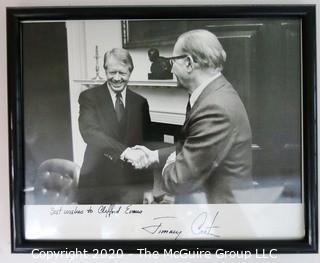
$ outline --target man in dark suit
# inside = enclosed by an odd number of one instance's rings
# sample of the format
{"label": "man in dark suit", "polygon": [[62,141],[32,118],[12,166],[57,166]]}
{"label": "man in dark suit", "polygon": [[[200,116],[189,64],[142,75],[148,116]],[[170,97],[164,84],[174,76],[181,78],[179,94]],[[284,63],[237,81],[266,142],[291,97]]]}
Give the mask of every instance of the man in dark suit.
{"label": "man in dark suit", "polygon": [[150,162],[166,162],[162,171],[162,183],[165,191],[176,196],[176,200],[182,201],[186,194],[205,192],[207,203],[233,203],[238,202],[233,190],[244,188],[251,185],[252,154],[251,149],[252,134],[246,110],[237,93],[232,86],[221,73],[227,55],[215,35],[205,30],[194,30],[182,34],[175,43],[172,60],[172,70],[176,77],[179,84],[186,89],[190,96],[187,108],[186,120],[182,128],[181,137],[175,151],[168,158],[168,149],[161,149],[157,151],[151,151],[144,147],[135,147],[145,151],[149,156]]}
{"label": "man in dark suit", "polygon": [[140,158],[143,152],[130,149],[131,145],[142,144],[147,132],[147,128],[150,123],[149,108],[146,99],[126,88],[134,66],[130,55],[128,51],[123,49],[113,49],[104,55],[104,64],[107,80],[103,85],[87,90],[81,93],[79,99],[80,108],[79,123],[80,132],[87,145],[81,170],[78,189],[78,203],[83,204],[114,203],[142,203],[143,197],[143,192],[147,189],[152,187],[152,176],[147,172],[134,170],[131,164],[123,161],[130,157],[130,160],[143,164],[143,158]]}

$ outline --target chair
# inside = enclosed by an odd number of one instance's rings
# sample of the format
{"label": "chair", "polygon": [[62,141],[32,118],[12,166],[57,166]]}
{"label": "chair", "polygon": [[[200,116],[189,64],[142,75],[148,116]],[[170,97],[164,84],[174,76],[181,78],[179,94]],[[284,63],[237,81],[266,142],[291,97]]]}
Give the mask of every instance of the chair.
{"label": "chair", "polygon": [[63,159],[50,159],[43,162],[39,167],[37,172],[37,176],[35,188],[35,204],[69,204],[76,203],[76,194],[78,182],[80,171],[80,167],[75,163],[71,161]]}

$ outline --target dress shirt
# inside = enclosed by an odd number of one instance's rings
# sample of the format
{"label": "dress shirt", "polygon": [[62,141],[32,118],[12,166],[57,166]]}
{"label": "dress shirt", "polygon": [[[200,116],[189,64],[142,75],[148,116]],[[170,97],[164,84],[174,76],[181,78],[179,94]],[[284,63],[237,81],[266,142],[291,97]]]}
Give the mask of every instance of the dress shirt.
{"label": "dress shirt", "polygon": [[191,109],[198,98],[201,94],[203,90],[207,87],[208,84],[217,78],[221,75],[221,71],[214,75],[214,76],[210,78],[206,81],[205,81],[193,91],[190,97],[190,103]]}
{"label": "dress shirt", "polygon": [[[114,91],[112,89],[109,85],[109,84],[107,85],[111,96],[114,108],[115,108],[116,98],[117,100],[116,96],[118,94]],[[125,87],[121,92],[122,98],[122,102],[125,108],[126,104],[125,106],[126,100],[126,93],[127,87]]]}

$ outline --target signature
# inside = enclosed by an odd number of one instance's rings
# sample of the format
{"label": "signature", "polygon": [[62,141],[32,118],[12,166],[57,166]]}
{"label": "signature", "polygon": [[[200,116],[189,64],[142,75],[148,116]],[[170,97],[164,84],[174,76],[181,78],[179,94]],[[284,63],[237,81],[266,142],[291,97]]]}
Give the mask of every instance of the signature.
{"label": "signature", "polygon": [[167,221],[171,221],[171,219],[176,219],[176,217],[169,216],[165,216],[161,217],[157,217],[152,219],[155,221],[155,224],[149,225],[141,228],[143,230],[152,235],[156,235],[154,234],[161,235],[170,235],[174,236],[174,239],[177,240],[182,233],[182,230],[180,230],[167,226],[166,226],[165,222]]}
{"label": "signature", "polygon": [[220,227],[216,225],[215,226],[215,222],[219,213],[219,211],[217,211],[212,221],[210,217],[209,219],[207,212],[203,212],[198,215],[193,221],[191,225],[191,230],[193,234],[200,235],[208,235],[216,237],[220,237],[219,235],[215,233],[215,230]]}

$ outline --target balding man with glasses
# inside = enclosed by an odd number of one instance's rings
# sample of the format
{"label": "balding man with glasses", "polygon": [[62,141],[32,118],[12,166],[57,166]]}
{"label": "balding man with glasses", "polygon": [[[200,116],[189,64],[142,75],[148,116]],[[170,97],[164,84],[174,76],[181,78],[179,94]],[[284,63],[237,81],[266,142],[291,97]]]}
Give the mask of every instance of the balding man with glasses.
{"label": "balding man with glasses", "polygon": [[172,67],[172,71],[176,76],[178,84],[186,89],[190,97],[187,109],[186,119],[181,132],[181,138],[176,147],[175,151],[168,156],[168,149],[161,149],[157,151],[152,151],[142,146],[136,147],[144,150],[151,163],[165,163],[162,172],[162,183],[164,190],[168,193],[176,196],[176,200],[183,200],[182,196],[187,194],[200,192],[205,193],[207,203],[236,203],[237,199],[233,190],[251,185],[252,154],[251,149],[252,134],[246,110],[237,92],[222,74],[223,65],[226,60],[226,53],[216,36],[207,30],[194,30],[185,33],[180,36],[174,46],[173,57],[169,58]]}

